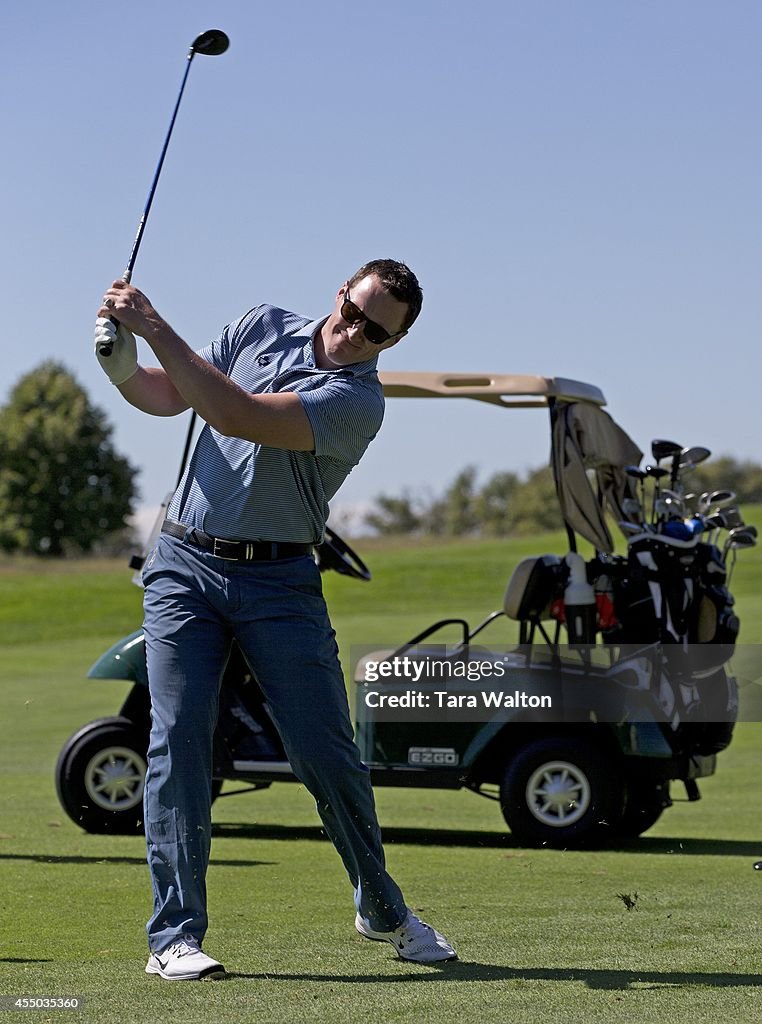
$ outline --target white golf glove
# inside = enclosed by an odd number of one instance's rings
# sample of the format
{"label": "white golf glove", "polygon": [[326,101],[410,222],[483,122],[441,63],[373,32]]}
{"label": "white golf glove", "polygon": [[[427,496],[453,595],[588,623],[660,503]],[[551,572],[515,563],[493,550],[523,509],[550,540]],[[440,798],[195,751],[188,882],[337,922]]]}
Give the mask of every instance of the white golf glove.
{"label": "white golf glove", "polygon": [[[96,320],[94,343],[94,348],[97,359],[112,384],[118,386],[133,376],[138,370],[136,337],[120,323],[117,328],[110,319],[99,316]],[[103,344],[113,344],[111,355],[101,355],[100,349]]]}

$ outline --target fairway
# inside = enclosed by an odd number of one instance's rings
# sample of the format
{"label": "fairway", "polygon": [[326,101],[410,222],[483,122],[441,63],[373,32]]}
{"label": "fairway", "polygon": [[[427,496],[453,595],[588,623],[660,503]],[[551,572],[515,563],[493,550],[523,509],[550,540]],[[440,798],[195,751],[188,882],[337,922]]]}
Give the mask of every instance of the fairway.
{"label": "fairway", "polygon": [[[150,890],[142,837],[88,836],[67,818],[56,800],[52,771],[62,743],[77,727],[94,718],[117,713],[127,685],[84,678],[97,655],[140,623],[140,594],[122,563],[0,563],[0,680],[5,703],[0,804],[0,996],[83,997],[82,1012],[35,1010],[34,1021],[153,1022],[413,1022],[659,1022],[762,1021],[762,875],[751,868],[762,855],[758,782],[762,725],[744,723],[719,761],[717,775],[701,782],[702,802],[690,805],[675,783],[675,804],[642,839],[606,851],[584,852],[521,849],[506,831],[497,804],[464,792],[378,789],[377,800],[389,864],[413,909],[452,939],[462,959],[438,969],[399,962],[390,946],[364,941],[354,932],[352,894],[338,857],[323,835],[311,798],[300,786],[284,784],[241,796],[221,797],[214,805],[215,832],[209,878],[211,928],[206,946],[232,973],[225,982],[170,984],[144,975]],[[375,576],[369,584],[328,575],[325,588],[341,644],[394,644],[444,615],[480,619],[499,606],[510,570],[525,554],[565,550],[559,534],[516,541],[466,541],[442,545],[380,542],[356,544]],[[746,643],[762,643],[762,554],[756,549],[741,553],[733,585]],[[747,519],[759,523],[759,509],[747,510]]]}

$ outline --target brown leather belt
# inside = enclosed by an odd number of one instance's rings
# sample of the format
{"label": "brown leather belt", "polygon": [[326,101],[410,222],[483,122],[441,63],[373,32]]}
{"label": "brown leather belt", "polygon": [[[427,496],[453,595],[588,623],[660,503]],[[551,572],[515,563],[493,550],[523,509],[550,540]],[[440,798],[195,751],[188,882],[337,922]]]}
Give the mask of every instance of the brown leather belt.
{"label": "brown leather belt", "polygon": [[251,562],[268,561],[286,559],[311,554],[314,546],[305,543],[232,540],[214,537],[194,528],[189,530],[187,526],[166,519],[161,528],[161,532],[187,542],[221,558],[234,561]]}

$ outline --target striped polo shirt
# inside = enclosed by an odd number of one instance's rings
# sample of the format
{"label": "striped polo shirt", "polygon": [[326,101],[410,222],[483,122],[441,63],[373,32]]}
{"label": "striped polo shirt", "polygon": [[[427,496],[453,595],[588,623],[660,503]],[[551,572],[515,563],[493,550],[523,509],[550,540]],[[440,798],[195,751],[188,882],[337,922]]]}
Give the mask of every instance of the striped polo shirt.
{"label": "striped polo shirt", "polygon": [[385,403],[376,371],[377,358],[347,367],[325,370],[315,366],[312,338],[326,320],[315,321],[269,305],[259,305],[225,328],[218,338],[198,354],[250,393],[297,392],[313,430],[315,445],[313,452],[284,450],[221,434],[207,424],[202,430],[189,464],[168,509],[168,518],[221,538],[316,543],[322,539],[331,499],[381,427]]}

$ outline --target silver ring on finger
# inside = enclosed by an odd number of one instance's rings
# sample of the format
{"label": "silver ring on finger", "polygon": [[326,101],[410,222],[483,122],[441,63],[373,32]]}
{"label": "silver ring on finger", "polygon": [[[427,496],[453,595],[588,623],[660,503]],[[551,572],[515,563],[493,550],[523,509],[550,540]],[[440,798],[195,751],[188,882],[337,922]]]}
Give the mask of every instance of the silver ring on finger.
{"label": "silver ring on finger", "polygon": [[104,305],[106,308],[113,309],[115,305],[114,301],[110,298],[106,298],[104,301]]}

